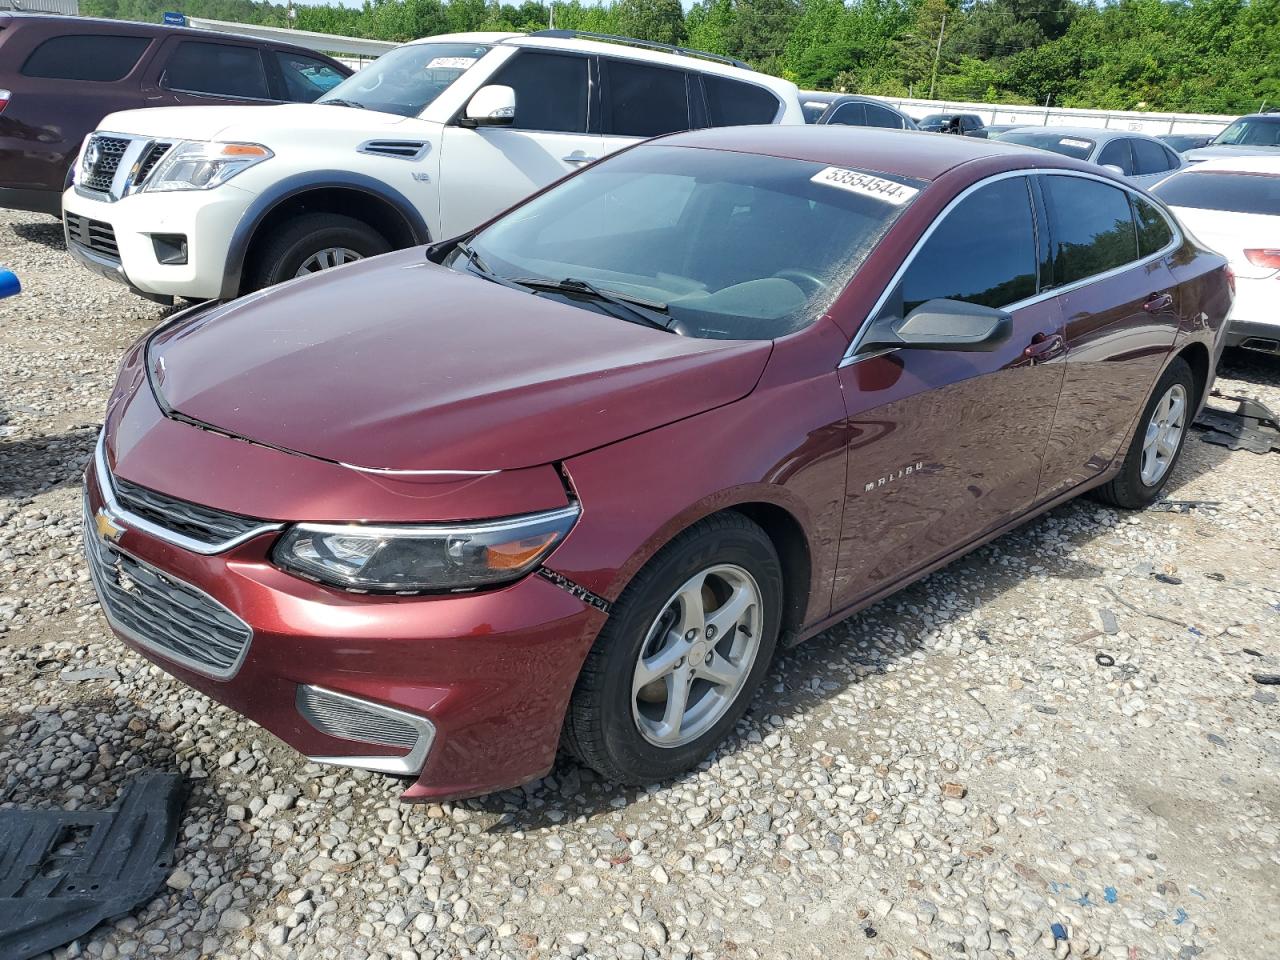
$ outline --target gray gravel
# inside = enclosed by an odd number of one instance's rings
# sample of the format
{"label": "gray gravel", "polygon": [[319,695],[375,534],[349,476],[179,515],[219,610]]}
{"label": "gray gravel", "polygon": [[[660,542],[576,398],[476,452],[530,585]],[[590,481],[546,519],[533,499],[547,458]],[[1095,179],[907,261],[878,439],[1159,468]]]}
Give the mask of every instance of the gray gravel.
{"label": "gray gravel", "polygon": [[[507,958],[1056,958],[1270,960],[1280,935],[1280,690],[1253,682],[1251,673],[1280,673],[1280,457],[1230,452],[1192,440],[1173,480],[1172,498],[1220,501],[1218,509],[1126,515],[1084,500],[1060,508],[782,658],[764,694],[724,749],[690,777],[642,790],[618,790],[566,760],[547,778],[523,789],[455,805],[401,806],[397,780],[311,765],[259,728],[169,678],[108,636],[78,554],[78,484],[121,350],[165,312],[72,265],[52,220],[0,211],[0,263],[17,269],[27,288],[20,299],[0,303],[0,803],[101,808],[140,769],[182,770],[194,783],[167,889],[133,916],[100,928],[56,957]],[[1280,363],[1231,356],[1220,385],[1280,406]]]}

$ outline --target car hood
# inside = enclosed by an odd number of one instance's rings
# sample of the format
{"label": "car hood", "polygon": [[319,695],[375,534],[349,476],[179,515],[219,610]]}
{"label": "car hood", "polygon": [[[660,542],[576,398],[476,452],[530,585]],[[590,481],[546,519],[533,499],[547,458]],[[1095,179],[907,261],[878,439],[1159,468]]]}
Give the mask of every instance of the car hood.
{"label": "car hood", "polygon": [[753,389],[771,352],[771,342],[689,339],[495,284],[425,262],[421,248],[358,262],[198,312],[152,337],[147,364],[160,403],[175,414],[234,436],[322,459],[373,470],[404,471],[492,471],[549,463],[737,400]]}
{"label": "car hood", "polygon": [[193,140],[224,140],[260,142],[268,145],[282,134],[294,134],[305,131],[381,131],[402,124],[407,118],[381,112],[318,104],[281,104],[277,105],[187,106],[150,108],[122,111],[107,115],[97,129],[115,133]]}
{"label": "car hood", "polygon": [[1219,158],[1226,158],[1252,156],[1267,156],[1280,157],[1280,148],[1273,147],[1241,146],[1222,145],[1201,147],[1185,151],[1183,155],[1189,163],[1194,163]]}

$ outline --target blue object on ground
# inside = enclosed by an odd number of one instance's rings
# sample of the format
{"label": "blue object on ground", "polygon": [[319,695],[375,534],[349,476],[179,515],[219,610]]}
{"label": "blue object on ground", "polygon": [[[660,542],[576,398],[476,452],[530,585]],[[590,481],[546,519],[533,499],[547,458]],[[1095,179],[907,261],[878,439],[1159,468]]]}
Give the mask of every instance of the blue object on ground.
{"label": "blue object on ground", "polygon": [[1051,925],[1051,932],[1055,939],[1055,940],[1062,941],[1067,939],[1067,934],[1065,926],[1060,923],[1055,923]]}
{"label": "blue object on ground", "polygon": [[1112,904],[1117,903],[1117,890],[1113,887],[1109,886],[1104,889],[1104,898],[1107,903]]}
{"label": "blue object on ground", "polygon": [[1175,914],[1174,923],[1176,925],[1181,925],[1188,920],[1188,915],[1184,908],[1178,907]]}
{"label": "blue object on ground", "polygon": [[0,299],[12,296],[21,292],[21,285],[19,279],[11,270],[0,269]]}

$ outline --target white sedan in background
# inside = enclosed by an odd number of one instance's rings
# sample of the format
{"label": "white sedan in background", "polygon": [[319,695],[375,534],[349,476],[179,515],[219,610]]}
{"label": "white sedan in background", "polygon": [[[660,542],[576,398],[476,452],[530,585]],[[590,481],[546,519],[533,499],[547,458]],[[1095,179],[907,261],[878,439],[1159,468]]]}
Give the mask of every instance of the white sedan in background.
{"label": "white sedan in background", "polygon": [[1102,166],[1145,189],[1187,164],[1185,160],[1156,137],[1137,132],[1083,127],[1052,127],[1022,126],[993,135],[990,139],[1049,151]]}
{"label": "white sedan in background", "polygon": [[1226,344],[1280,355],[1280,156],[1276,157],[1237,157],[1206,161],[1187,168],[1163,180],[1150,191],[1163,200],[1192,235],[1227,258],[1236,281],[1236,297],[1230,317]]}

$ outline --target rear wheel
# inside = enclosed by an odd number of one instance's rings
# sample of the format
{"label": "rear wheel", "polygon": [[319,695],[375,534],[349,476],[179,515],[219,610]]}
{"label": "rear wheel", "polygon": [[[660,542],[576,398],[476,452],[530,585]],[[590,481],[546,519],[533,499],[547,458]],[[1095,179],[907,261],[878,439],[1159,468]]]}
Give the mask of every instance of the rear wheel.
{"label": "rear wheel", "polygon": [[1185,360],[1178,356],[1170,365],[1160,379],[1145,408],[1119,473],[1096,491],[1097,498],[1112,505],[1128,509],[1141,509],[1156,500],[1165,486],[1180,456],[1194,411],[1195,385],[1193,373]]}
{"label": "rear wheel", "polygon": [[694,767],[737,724],[770,665],[779,632],[783,590],[781,566],[771,540],[757,525],[737,513],[726,513],[697,523],[661,551],[633,580],[616,604],[586,660],[574,690],[565,724],[564,745],[579,759],[613,781],[637,785],[666,779]]}
{"label": "rear wheel", "polygon": [[388,252],[392,247],[383,236],[364,222],[344,215],[319,212],[292,218],[275,229],[267,238],[260,250],[249,288],[258,289],[366,257]]}

